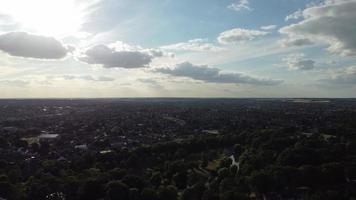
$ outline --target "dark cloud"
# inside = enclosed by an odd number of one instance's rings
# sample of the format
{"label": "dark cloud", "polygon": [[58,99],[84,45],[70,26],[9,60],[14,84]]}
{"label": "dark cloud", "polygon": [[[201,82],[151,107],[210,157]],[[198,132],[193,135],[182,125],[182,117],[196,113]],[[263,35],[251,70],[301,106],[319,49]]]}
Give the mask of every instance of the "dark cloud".
{"label": "dark cloud", "polygon": [[329,46],[328,50],[334,53],[338,53],[345,56],[356,56],[356,39],[355,35],[356,31],[356,0],[326,0],[324,3],[306,8],[302,13],[303,19],[301,22],[287,26],[281,29],[280,32],[287,35],[291,38],[308,38],[312,41],[322,41],[330,45]]}
{"label": "dark cloud", "polygon": [[315,61],[311,60],[298,60],[297,62],[293,63],[292,63],[290,67],[295,69],[302,70],[310,70],[315,68]]}
{"label": "dark cloud", "polygon": [[292,70],[299,70],[303,71],[310,70],[314,69],[316,66],[315,67],[316,62],[313,60],[305,58],[305,55],[303,54],[291,54],[282,59],[291,71]]}
{"label": "dark cloud", "polygon": [[297,39],[287,38],[289,39],[285,39],[281,41],[282,46],[286,47],[301,46],[313,45],[314,44],[310,39],[306,38],[295,38]]}
{"label": "dark cloud", "polygon": [[311,70],[315,68],[315,61],[308,59],[307,60],[301,59],[295,59],[293,60],[289,60],[288,59],[287,64],[289,68],[289,69],[294,70]]}
{"label": "dark cloud", "polygon": [[283,81],[280,80],[264,79],[249,76],[239,73],[223,73],[220,69],[216,68],[209,67],[204,65],[194,65],[188,62],[187,62],[176,65],[176,67],[172,69],[168,68],[161,68],[154,70],[157,72],[173,76],[180,77],[187,77],[192,79],[206,82],[217,83],[229,83],[240,84],[261,85],[277,85],[282,83]]}
{"label": "dark cloud", "polygon": [[78,59],[89,64],[97,64],[101,65],[106,68],[137,68],[146,67],[152,62],[153,56],[148,53],[143,52],[139,51],[118,51],[113,48],[103,45],[98,45],[89,49],[84,53],[86,54]]}
{"label": "dark cloud", "polygon": [[96,78],[95,81],[100,81],[105,82],[109,81],[113,81],[116,79],[109,77],[104,76],[100,76]]}
{"label": "dark cloud", "polygon": [[42,36],[38,35],[34,35],[24,32],[11,32],[1,35],[0,36],[0,50],[7,53],[12,56],[43,59],[58,59],[63,58],[67,55],[68,51],[61,43],[55,39],[51,37]]}

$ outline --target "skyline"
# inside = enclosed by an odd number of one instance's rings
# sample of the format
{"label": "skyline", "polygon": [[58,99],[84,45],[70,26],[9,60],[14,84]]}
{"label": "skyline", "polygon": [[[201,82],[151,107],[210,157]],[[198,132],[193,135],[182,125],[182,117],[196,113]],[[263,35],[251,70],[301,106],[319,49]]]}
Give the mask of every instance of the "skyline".
{"label": "skyline", "polygon": [[245,0],[199,0],[192,2],[185,0],[180,1],[166,0],[135,1],[119,0],[64,0],[60,1],[34,0],[29,2],[17,0],[0,0],[1,5],[0,12],[0,98],[89,98],[142,97],[223,97],[296,98],[309,97],[332,98],[356,98],[356,12],[356,0],[273,0],[269,1]]}

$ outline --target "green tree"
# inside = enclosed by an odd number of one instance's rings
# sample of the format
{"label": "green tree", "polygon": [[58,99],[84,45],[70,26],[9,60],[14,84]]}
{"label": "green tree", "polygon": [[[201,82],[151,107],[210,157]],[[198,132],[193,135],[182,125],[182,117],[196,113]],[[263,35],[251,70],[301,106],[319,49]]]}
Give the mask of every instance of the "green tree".
{"label": "green tree", "polygon": [[101,182],[99,180],[95,179],[90,179],[86,181],[85,181],[83,185],[79,188],[78,193],[78,198],[81,200],[96,200],[104,196],[105,195],[105,191],[103,186]]}
{"label": "green tree", "polygon": [[253,191],[254,191],[258,194],[262,195],[272,191],[274,186],[274,181],[272,175],[267,172],[268,171],[262,170],[258,170],[260,171],[254,171],[249,178],[249,184]]}
{"label": "green tree", "polygon": [[176,200],[178,197],[178,191],[176,187],[172,185],[167,185],[169,186],[163,186],[159,187],[158,191],[158,195],[160,200]]}
{"label": "green tree", "polygon": [[152,188],[144,188],[141,193],[141,199],[144,200],[158,200],[158,196],[156,191]]}
{"label": "green tree", "polygon": [[128,186],[120,181],[111,181],[113,182],[109,182],[106,187],[106,195],[109,200],[123,199],[127,199],[129,196],[129,190]]}

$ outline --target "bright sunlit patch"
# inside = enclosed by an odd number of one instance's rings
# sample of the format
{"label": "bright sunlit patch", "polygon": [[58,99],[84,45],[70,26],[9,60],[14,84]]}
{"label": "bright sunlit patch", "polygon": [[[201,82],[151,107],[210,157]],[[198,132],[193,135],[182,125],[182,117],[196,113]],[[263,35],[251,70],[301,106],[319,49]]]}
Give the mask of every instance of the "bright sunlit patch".
{"label": "bright sunlit patch", "polygon": [[0,0],[0,13],[2,13],[10,16],[14,21],[20,25],[21,29],[26,31],[37,32],[38,34],[42,34],[61,37],[77,33],[79,31],[80,27],[83,22],[85,7],[82,3],[78,3],[78,0],[29,0]]}

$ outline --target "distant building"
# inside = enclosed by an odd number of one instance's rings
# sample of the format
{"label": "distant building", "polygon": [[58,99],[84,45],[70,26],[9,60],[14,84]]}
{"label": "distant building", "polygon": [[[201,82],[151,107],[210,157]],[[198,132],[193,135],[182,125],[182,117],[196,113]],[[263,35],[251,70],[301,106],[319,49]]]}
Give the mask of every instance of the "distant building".
{"label": "distant building", "polygon": [[104,150],[100,151],[100,154],[108,154],[114,152],[111,150]]}
{"label": "distant building", "polygon": [[88,148],[89,147],[85,144],[81,145],[77,145],[76,144],[75,149],[83,150],[87,150]]}
{"label": "distant building", "polygon": [[219,135],[220,134],[219,130],[204,130],[201,132],[214,135]]}
{"label": "distant building", "polygon": [[46,142],[50,142],[58,139],[59,138],[59,134],[49,134],[45,133],[40,135],[39,134],[38,138],[40,142],[44,141]]}

